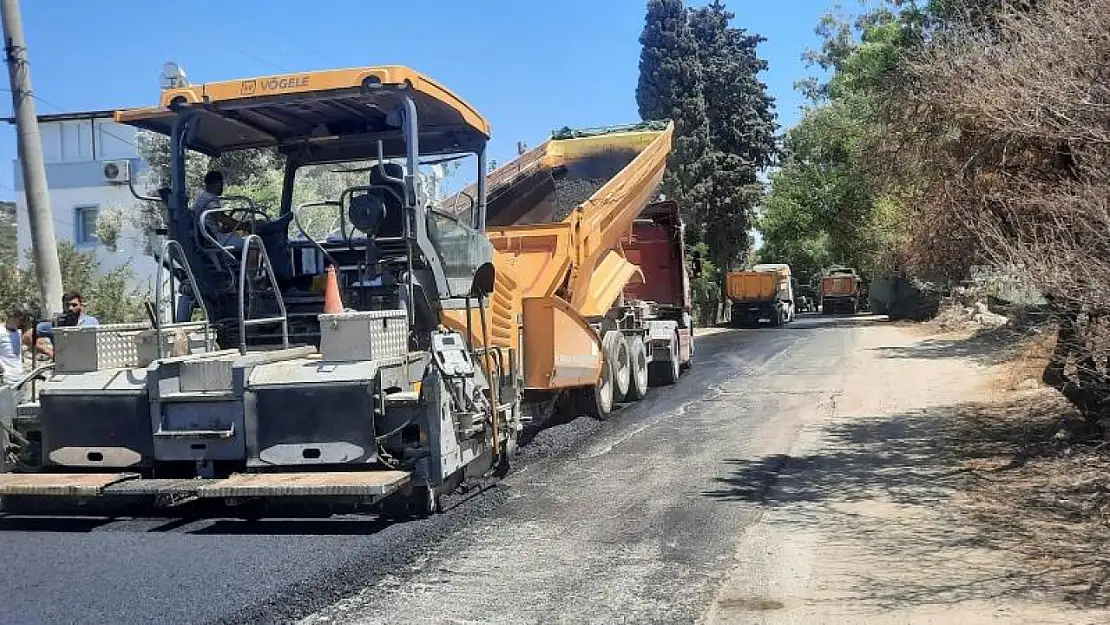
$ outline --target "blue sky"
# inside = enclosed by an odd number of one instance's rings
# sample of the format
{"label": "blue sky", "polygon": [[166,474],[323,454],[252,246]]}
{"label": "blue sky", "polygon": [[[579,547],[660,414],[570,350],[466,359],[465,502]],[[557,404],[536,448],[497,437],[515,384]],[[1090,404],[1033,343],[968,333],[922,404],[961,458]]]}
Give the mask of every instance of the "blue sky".
{"label": "blue sky", "polygon": [[[196,0],[115,4],[74,0],[22,0],[23,17],[39,114],[153,105],[157,102],[159,73],[164,62],[172,59],[183,67],[193,83],[309,70],[384,64],[405,64],[433,76],[473,104],[490,120],[493,129],[492,156],[501,161],[514,154],[517,140],[536,146],[556,127],[619,124],[639,120],[634,96],[644,0],[478,0],[409,0],[403,3],[374,0]],[[771,66],[763,77],[776,101],[782,126],[796,122],[801,101],[792,84],[809,73],[800,58],[805,49],[819,43],[812,31],[829,0],[726,0],[739,25],[768,38],[759,51]],[[12,163],[16,153],[14,127],[0,127],[0,199],[12,198]],[[10,96],[0,106],[5,115],[11,114]]]}

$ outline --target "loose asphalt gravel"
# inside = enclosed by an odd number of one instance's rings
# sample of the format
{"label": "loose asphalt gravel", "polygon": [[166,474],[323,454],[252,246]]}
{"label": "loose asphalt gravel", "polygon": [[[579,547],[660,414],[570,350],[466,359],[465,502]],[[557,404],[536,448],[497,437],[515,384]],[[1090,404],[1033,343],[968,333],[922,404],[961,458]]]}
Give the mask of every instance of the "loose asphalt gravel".
{"label": "loose asphalt gravel", "polygon": [[551,217],[550,222],[561,222],[576,208],[586,201],[606,183],[607,179],[601,178],[560,178],[555,180],[555,191],[554,195],[556,209]]}
{"label": "loose asphalt gravel", "polygon": [[[674,387],[653,389],[646,400],[623,408],[604,424],[583,418],[545,428],[522,449],[508,478],[479,480],[446,499],[444,513],[425,519],[390,524],[371,515],[347,515],[327,519],[139,518],[0,517],[4,567],[0,568],[0,596],[5,597],[0,624],[67,623],[283,623],[312,616],[319,622],[360,621],[366,610],[380,609],[360,591],[384,582],[402,586],[431,562],[467,547],[470,533],[508,521],[519,522],[534,511],[538,520],[577,495],[597,503],[600,523],[625,514],[635,519],[665,482],[646,478],[656,464],[667,468],[660,476],[682,471],[682,453],[696,454],[696,440],[672,440],[662,450],[661,437],[676,439],[674,426],[699,412],[721,410],[708,396],[722,383],[748,374],[759,375],[763,365],[803,338],[827,333],[825,362],[833,368],[838,353],[850,347],[836,321],[805,316],[787,328],[718,332],[698,339],[694,366]],[[616,447],[659,424],[654,438],[642,438],[619,475],[589,475],[591,483],[618,483],[623,490],[646,489],[628,504],[639,508],[603,512],[606,494],[585,485],[580,494],[566,478]],[[697,514],[664,513],[650,516],[651,522],[673,524],[667,535],[687,533],[693,542],[670,555],[685,563],[705,557],[696,543],[706,514],[716,514],[709,499],[688,502]],[[775,418],[773,407],[741,410],[736,419],[757,422]],[[619,517],[624,532],[652,532],[650,528]],[[547,497],[546,475],[560,476]],[[702,424],[698,436],[713,436],[712,425]],[[506,553],[531,547],[509,545]]]}

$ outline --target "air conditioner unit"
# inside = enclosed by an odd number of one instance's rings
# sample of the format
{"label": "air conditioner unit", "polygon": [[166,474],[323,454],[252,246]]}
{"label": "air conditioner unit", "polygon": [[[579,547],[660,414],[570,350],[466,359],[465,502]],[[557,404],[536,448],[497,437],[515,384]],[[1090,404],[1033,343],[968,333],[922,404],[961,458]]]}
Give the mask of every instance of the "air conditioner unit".
{"label": "air conditioner unit", "polygon": [[116,160],[104,161],[102,173],[105,181],[111,184],[128,184],[130,177],[130,160]]}

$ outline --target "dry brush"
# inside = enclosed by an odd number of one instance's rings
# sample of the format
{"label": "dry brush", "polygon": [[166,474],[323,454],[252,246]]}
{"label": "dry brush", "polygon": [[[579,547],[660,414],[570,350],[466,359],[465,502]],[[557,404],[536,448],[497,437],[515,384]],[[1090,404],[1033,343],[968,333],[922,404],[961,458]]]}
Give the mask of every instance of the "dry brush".
{"label": "dry brush", "polygon": [[1050,299],[1060,327],[1055,357],[1045,377],[1094,418],[1110,414],[1105,403],[1110,397],[1110,37],[1110,0],[1043,0],[1034,8],[1006,9],[989,24],[964,24],[937,32],[909,63],[907,79],[891,100],[889,153],[914,194],[910,235],[903,255],[910,266],[951,275],[965,271],[971,263],[983,262],[1016,270]]}

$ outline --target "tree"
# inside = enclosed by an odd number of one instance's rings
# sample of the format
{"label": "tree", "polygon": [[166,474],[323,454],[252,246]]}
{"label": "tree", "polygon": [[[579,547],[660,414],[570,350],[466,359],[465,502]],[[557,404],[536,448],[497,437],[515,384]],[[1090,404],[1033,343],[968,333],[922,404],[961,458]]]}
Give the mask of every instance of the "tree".
{"label": "tree", "polygon": [[705,177],[711,166],[709,162],[707,121],[697,44],[687,19],[687,11],[682,0],[649,0],[644,28],[639,40],[642,45],[636,99],[641,118],[646,121],[671,119],[675,125],[675,136],[661,190],[669,197],[678,201],[684,210],[691,229],[691,238],[696,241],[701,238],[705,213],[704,206],[708,191]]}
{"label": "tree", "polygon": [[717,321],[718,307],[721,301],[722,285],[722,277],[719,270],[708,257],[708,246],[702,243],[694,246],[691,250],[690,259],[698,258],[698,262],[687,267],[690,277],[691,294],[694,300],[694,315],[699,325],[712,325]]}
{"label": "tree", "polygon": [[16,214],[15,204],[11,202],[0,202],[0,264],[14,264],[18,259],[18,252]]}
{"label": "tree", "polygon": [[[122,265],[103,273],[95,253],[78,250],[71,242],[63,241],[57,245],[64,287],[68,291],[77,291],[86,298],[90,312],[103,323],[131,322],[146,319],[142,303],[149,298],[149,293],[129,286],[136,275],[129,266]],[[21,268],[12,263],[0,262],[0,273],[6,278],[0,281],[0,309],[5,310],[13,305],[23,305],[28,307],[37,318],[44,310],[40,298],[32,255],[29,250],[24,254],[28,261],[26,268]]]}
{"label": "tree", "polygon": [[709,168],[707,178],[708,193],[705,210],[705,238],[715,265],[725,270],[744,257],[749,247],[748,234],[751,227],[754,208],[761,200],[764,190],[758,178],[759,172],[772,164],[777,151],[774,102],[757,75],[768,66],[757,54],[756,48],[764,39],[728,25],[735,16],[718,0],[691,13],[690,24],[697,46],[707,118]]}
{"label": "tree", "polygon": [[[275,149],[252,149],[226,153],[216,158],[212,158],[197,152],[190,152],[186,161],[187,188],[196,189],[201,187],[205,173],[213,168],[223,171],[227,185],[245,185],[253,183],[269,171],[280,170],[284,167],[284,157]],[[167,136],[142,130],[137,135],[136,147],[139,155],[147,163],[151,170],[153,184],[158,186],[170,184],[170,142]]]}
{"label": "tree", "polygon": [[759,225],[767,245],[762,255],[766,261],[773,252],[810,267],[831,262],[854,266],[869,274],[884,264],[884,257],[904,234],[902,190],[884,174],[883,144],[890,129],[884,107],[887,86],[901,81],[903,52],[913,39],[911,30],[892,13],[884,10],[865,15],[853,26],[827,15],[817,29],[826,39],[820,50],[806,55],[813,64],[833,72],[828,82],[809,81],[799,87],[812,99],[801,121],[785,135],[784,147],[785,157],[782,169],[772,177],[772,190]]}

